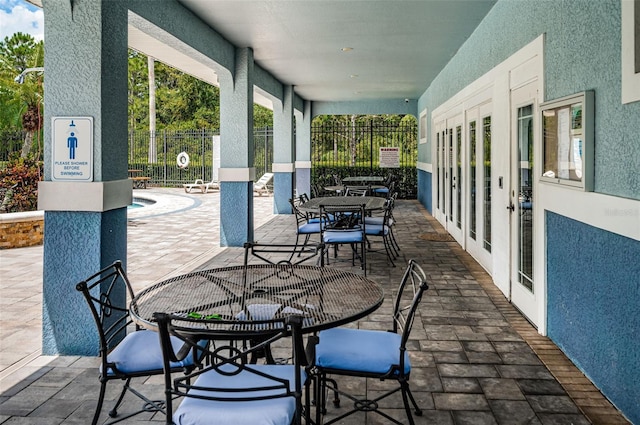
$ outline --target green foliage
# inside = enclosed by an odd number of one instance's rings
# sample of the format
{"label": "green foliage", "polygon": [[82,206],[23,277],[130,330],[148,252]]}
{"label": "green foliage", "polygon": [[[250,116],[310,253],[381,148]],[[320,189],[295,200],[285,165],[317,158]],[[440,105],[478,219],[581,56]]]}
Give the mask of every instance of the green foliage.
{"label": "green foliage", "polygon": [[32,211],[37,210],[37,194],[38,182],[42,180],[43,170],[43,165],[42,161],[36,161],[30,157],[26,158],[20,158],[18,153],[13,153],[6,168],[0,171],[0,212],[13,212]]}
{"label": "green foliage", "polygon": [[[219,88],[209,84],[160,62],[155,62],[154,66],[156,97],[156,129],[179,130],[206,129],[219,129],[220,123],[220,97]],[[128,90],[129,94],[129,130],[149,130],[149,94],[147,56],[134,50],[129,50]],[[259,105],[254,105],[254,127],[273,126],[273,115],[272,111]]]}
{"label": "green foliage", "polygon": [[317,183],[323,186],[331,186],[335,184],[333,178],[334,174],[341,178],[352,176],[362,176],[367,175],[387,177],[390,174],[394,176],[396,180],[396,187],[399,199],[415,199],[417,195],[417,173],[415,165],[411,166],[402,166],[399,168],[375,168],[357,166],[353,167],[347,166],[336,166],[332,167],[318,166],[315,162],[312,171],[312,185]]}
{"label": "green foliage", "polygon": [[44,75],[40,72],[30,72],[25,74],[23,84],[20,84],[14,80],[23,71],[28,68],[42,67],[44,63],[44,45],[42,41],[38,42],[30,35],[18,32],[9,37],[5,37],[0,43],[0,103],[2,107],[0,111],[0,130],[10,129],[14,130],[22,128],[22,115],[30,109],[37,108],[42,109],[43,89],[42,83]]}

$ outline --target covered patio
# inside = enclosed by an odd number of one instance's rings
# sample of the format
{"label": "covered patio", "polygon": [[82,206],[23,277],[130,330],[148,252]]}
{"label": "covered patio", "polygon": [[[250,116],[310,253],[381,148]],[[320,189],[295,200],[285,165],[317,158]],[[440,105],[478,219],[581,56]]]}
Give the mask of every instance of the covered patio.
{"label": "covered patio", "polygon": [[[417,424],[620,424],[629,423],[620,414],[548,338],[541,336],[505,298],[493,284],[486,272],[447,235],[442,227],[415,201],[399,201],[396,208],[397,224],[396,232],[401,249],[396,269],[389,267],[384,254],[370,254],[368,260],[368,276],[382,284],[386,294],[394,290],[408,259],[415,259],[426,270],[430,285],[418,314],[410,342],[413,369],[410,384],[424,415],[415,418]],[[0,408],[0,419],[9,423],[81,424],[90,422],[97,397],[97,358],[82,356],[49,356],[36,354],[22,360],[20,369],[12,368],[2,370]],[[157,254],[149,253],[142,244],[133,244],[131,254],[132,280],[137,289],[148,285],[145,270],[155,270],[166,274],[242,263],[243,250],[239,248],[224,248],[210,254],[202,253],[191,264],[192,268],[183,267],[169,272],[165,250],[160,249]],[[204,200],[205,204],[182,212],[163,210],[161,215],[131,221],[132,233],[139,236],[157,229],[168,235],[191,237],[189,231],[181,234],[181,223],[187,218],[192,221],[204,220],[219,194],[207,194],[207,198],[192,195],[179,198]],[[291,215],[275,215],[256,229],[256,242],[293,242],[295,222]],[[357,323],[358,327],[366,329],[387,329],[391,298],[386,296],[384,305],[373,314]],[[161,376],[143,380],[144,391],[161,399],[164,387]],[[398,396],[385,403],[386,412],[401,420],[404,416],[402,401]],[[346,424],[378,424],[380,419],[372,414],[356,414]],[[38,307],[25,300],[2,311],[28,311],[35,315]],[[159,414],[147,414],[124,423],[156,423],[165,419]],[[3,336],[3,341],[31,339],[32,332],[25,328],[17,333]],[[364,390],[369,397],[385,386],[384,382],[369,380]],[[2,277],[2,294],[12,294],[18,284]],[[103,409],[104,418],[117,392],[117,385],[112,385]],[[139,399],[130,398],[120,410],[122,414],[139,407]],[[349,406],[345,401],[337,410],[329,402],[328,417],[334,416]],[[257,201],[260,212],[270,207],[271,197]],[[0,352],[3,358],[10,354],[10,347],[3,343]],[[176,209],[184,209],[186,205],[173,201]],[[33,270],[37,278],[38,267],[34,265]],[[351,267],[342,263],[338,267]]]}
{"label": "covered patio", "polygon": [[[310,130],[312,117],[325,114],[412,114],[418,118],[417,203],[430,213],[457,242],[426,241],[419,238],[437,225],[431,221],[405,229],[403,255],[414,254],[437,279],[431,295],[441,300],[424,304],[440,314],[422,321],[425,330],[420,347],[446,393],[445,382],[484,397],[454,396],[485,413],[502,405],[527,405],[543,423],[544,411],[560,399],[538,398],[516,381],[524,399],[494,403],[486,393],[492,379],[535,379],[537,356],[502,355],[500,349],[526,348],[523,341],[492,341],[489,335],[516,332],[508,323],[516,306],[532,324],[533,341],[554,341],[634,423],[640,418],[637,351],[640,232],[640,190],[637,137],[640,107],[639,36],[637,0],[530,2],[508,0],[412,1],[310,1],[108,0],[84,1],[32,0],[45,10],[45,176],[39,187],[39,208],[45,212],[42,294],[42,354],[49,356],[81,356],[83,362],[98,352],[92,319],[76,314],[85,308],[70,282],[76,282],[117,260],[131,261],[126,208],[132,201],[132,186],[127,174],[127,48],[134,48],[220,87],[220,214],[205,231],[219,231],[218,248],[234,248],[268,234],[259,234],[253,191],[253,105],[258,102],[274,109],[273,211],[278,217],[272,228],[291,218],[288,200],[296,193],[310,193],[311,175]],[[66,152],[67,132],[78,142],[79,164],[67,164],[56,155]],[[451,419],[465,424],[443,397],[426,393],[436,411],[445,410]],[[557,124],[545,124],[544,113],[551,103],[563,113]],[[438,364],[473,364],[472,359],[483,359],[486,373]],[[385,285],[393,285],[397,268],[382,276],[368,271]],[[527,370],[532,365],[533,377],[508,376],[509,369]],[[74,136],[70,129],[77,123],[92,131]],[[473,268],[460,259],[469,253],[481,265]],[[83,172],[58,173],[63,166],[82,167]],[[463,334],[482,334],[479,341],[464,340],[456,332]],[[475,290],[499,296],[475,300]],[[607,401],[592,402],[590,391],[583,404],[603,406]],[[466,293],[469,279],[480,285]],[[482,280],[470,272],[487,271]]]}

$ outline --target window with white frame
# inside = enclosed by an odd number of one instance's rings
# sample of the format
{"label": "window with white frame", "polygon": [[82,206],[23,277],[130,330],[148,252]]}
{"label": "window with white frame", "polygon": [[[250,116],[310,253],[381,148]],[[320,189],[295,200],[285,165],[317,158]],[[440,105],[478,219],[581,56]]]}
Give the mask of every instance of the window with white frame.
{"label": "window with white frame", "polygon": [[640,101],[640,0],[621,0],[621,11],[622,45],[621,49],[622,65],[622,104]]}
{"label": "window with white frame", "polygon": [[425,108],[425,110],[421,112],[419,120],[419,143],[422,144],[427,142],[427,111]]}

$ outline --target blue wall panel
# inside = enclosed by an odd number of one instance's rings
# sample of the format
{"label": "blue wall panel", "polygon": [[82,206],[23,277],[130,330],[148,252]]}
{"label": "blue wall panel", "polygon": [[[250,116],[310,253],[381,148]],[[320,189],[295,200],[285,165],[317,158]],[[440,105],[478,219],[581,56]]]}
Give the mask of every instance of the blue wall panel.
{"label": "blue wall panel", "polygon": [[428,213],[433,213],[432,206],[432,174],[422,170],[418,170],[417,176],[418,188],[418,199],[421,204],[430,212]]}
{"label": "blue wall panel", "polygon": [[640,305],[640,242],[593,227],[551,212],[546,212],[547,248],[548,335],[600,389],[634,423],[640,423],[640,315],[638,309]]}

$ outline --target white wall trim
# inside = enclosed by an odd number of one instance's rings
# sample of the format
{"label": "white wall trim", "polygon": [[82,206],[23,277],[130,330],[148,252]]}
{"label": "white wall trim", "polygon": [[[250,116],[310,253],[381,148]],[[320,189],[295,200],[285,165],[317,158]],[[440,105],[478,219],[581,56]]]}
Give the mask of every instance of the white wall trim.
{"label": "white wall trim", "polygon": [[539,186],[540,203],[543,209],[551,211],[597,228],[639,241],[640,241],[640,201],[592,192],[586,192],[576,189],[541,182]]}
{"label": "white wall trim", "polygon": [[294,163],[272,163],[272,172],[277,173],[293,173],[294,171]]}
{"label": "white wall trim", "polygon": [[298,169],[311,169],[312,167],[312,162],[310,161],[295,161],[295,168]]}
{"label": "white wall trim", "polygon": [[427,172],[432,173],[433,167],[431,163],[421,162],[417,162],[416,167],[419,170]]}
{"label": "white wall trim", "polygon": [[219,168],[218,173],[218,177],[220,182],[247,182],[256,180],[256,172],[255,168],[251,167],[249,168]]}
{"label": "white wall trim", "polygon": [[133,197],[132,193],[133,181],[129,179],[99,182],[82,182],[40,181],[38,187],[38,209],[48,211],[69,211],[102,212],[125,207],[131,204]]}

